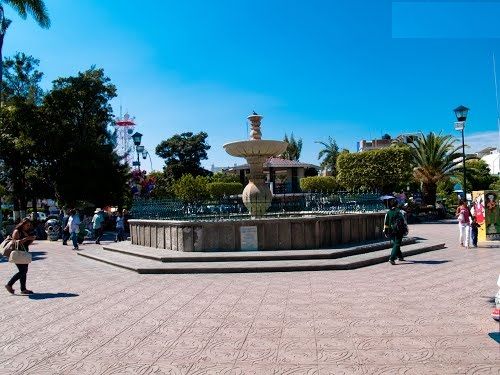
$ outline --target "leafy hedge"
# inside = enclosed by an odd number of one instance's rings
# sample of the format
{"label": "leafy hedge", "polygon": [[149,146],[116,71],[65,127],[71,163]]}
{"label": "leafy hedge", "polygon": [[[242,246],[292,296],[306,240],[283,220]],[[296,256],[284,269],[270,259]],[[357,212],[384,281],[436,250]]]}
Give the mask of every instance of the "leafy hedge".
{"label": "leafy hedge", "polygon": [[193,203],[200,202],[206,199],[209,194],[207,188],[207,178],[200,176],[194,177],[190,174],[184,174],[181,178],[176,181],[173,186],[173,191],[176,197],[184,202],[189,203]]}
{"label": "leafy hedge", "polygon": [[315,191],[319,192],[320,191],[327,192],[339,190],[339,185],[335,177],[329,176],[313,176],[311,177],[305,177],[300,180],[300,187],[302,191]]}
{"label": "leafy hedge", "polygon": [[217,199],[227,196],[241,194],[243,190],[242,184],[238,182],[215,182],[207,184],[207,188],[208,192],[212,198]]}
{"label": "leafy hedge", "polygon": [[356,189],[386,192],[390,192],[398,190],[407,185],[410,181],[412,177],[411,154],[408,147],[391,147],[387,148],[357,153],[344,153],[340,154],[337,160],[337,167],[338,173],[337,177],[339,184],[349,190],[356,190]]}

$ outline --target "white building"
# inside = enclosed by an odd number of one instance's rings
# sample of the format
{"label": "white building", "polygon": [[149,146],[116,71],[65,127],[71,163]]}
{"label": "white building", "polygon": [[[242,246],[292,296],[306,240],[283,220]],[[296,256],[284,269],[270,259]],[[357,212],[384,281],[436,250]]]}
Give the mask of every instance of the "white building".
{"label": "white building", "polygon": [[500,154],[497,148],[489,148],[478,152],[478,156],[484,161],[487,163],[489,168],[492,175],[499,175],[500,173]]}

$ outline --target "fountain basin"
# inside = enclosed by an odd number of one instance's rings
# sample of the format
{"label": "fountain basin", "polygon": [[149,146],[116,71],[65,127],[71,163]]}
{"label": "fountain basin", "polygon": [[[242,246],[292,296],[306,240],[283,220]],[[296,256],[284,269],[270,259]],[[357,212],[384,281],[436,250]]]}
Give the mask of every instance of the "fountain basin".
{"label": "fountain basin", "polygon": [[342,244],[363,242],[383,238],[383,230],[384,213],[363,213],[361,214],[324,214],[305,215],[298,217],[266,217],[255,219],[249,218],[245,219],[221,221],[153,220],[146,220],[134,219],[130,220],[130,232],[132,244],[168,250],[188,252],[260,250],[293,250],[331,248]]}
{"label": "fountain basin", "polygon": [[223,146],[226,152],[231,155],[237,157],[251,157],[260,156],[264,158],[268,158],[277,155],[282,154],[286,150],[288,143],[283,141],[271,140],[264,140],[260,139],[258,140],[253,140],[239,141],[228,143]]}

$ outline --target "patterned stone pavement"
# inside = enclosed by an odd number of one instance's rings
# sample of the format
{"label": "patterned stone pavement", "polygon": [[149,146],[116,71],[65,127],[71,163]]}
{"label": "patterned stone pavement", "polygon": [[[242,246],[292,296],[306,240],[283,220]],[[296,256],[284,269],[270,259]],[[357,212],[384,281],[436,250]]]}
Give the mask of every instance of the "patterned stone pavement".
{"label": "patterned stone pavement", "polygon": [[[457,246],[457,228],[451,224],[426,224],[411,227],[412,235],[447,241],[448,249],[418,255],[399,265],[382,264],[357,270],[258,274],[141,275],[81,257],[59,243],[39,242],[31,250],[36,256],[28,275],[28,286],[39,293],[28,297],[0,292],[0,374],[337,374],[500,374],[499,326],[490,317],[500,266],[500,248],[463,249]],[[14,271],[14,265],[1,262],[0,277],[5,283]]]}

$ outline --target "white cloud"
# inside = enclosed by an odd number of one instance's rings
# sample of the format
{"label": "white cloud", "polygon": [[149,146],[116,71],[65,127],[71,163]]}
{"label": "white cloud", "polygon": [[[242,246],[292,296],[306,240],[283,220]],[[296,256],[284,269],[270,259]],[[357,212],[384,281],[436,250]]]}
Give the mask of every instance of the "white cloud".
{"label": "white cloud", "polygon": [[484,132],[480,132],[469,134],[465,133],[464,138],[465,140],[465,144],[469,146],[467,153],[468,152],[476,152],[481,150],[487,147],[499,147],[500,137],[499,132],[495,131],[486,131]]}

